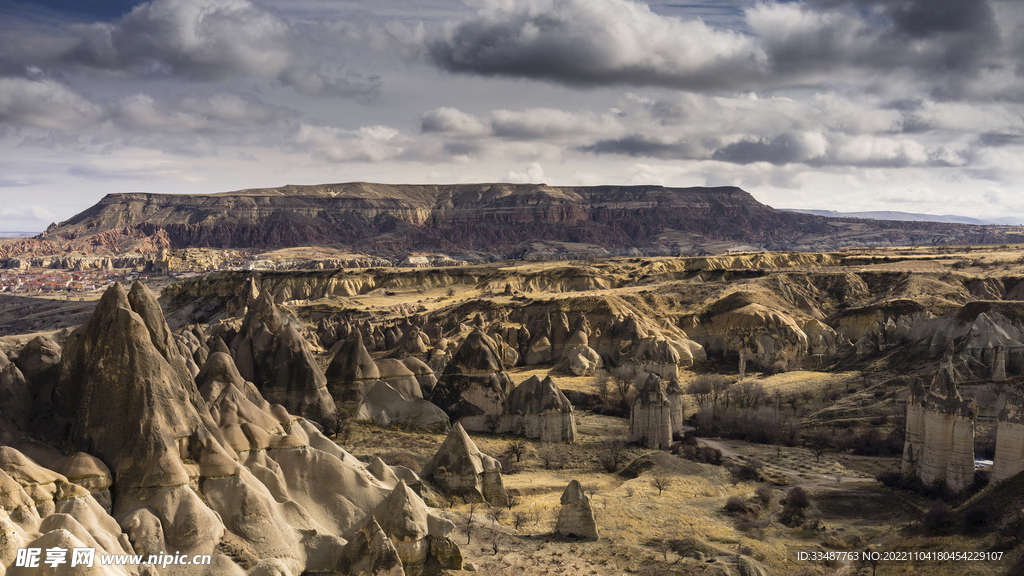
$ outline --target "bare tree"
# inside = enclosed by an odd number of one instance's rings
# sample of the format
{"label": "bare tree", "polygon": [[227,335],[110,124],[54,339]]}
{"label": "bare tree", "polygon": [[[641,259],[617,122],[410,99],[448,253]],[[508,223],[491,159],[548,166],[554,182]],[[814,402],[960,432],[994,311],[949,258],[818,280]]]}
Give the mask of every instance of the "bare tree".
{"label": "bare tree", "polygon": [[506,507],[510,510],[522,504],[523,500],[523,497],[521,493],[518,489],[508,489],[506,492]]}
{"label": "bare tree", "polygon": [[712,391],[712,376],[708,375],[699,375],[687,384],[686,392],[692,396],[700,408],[711,405]]}
{"label": "bare tree", "polygon": [[492,550],[495,556],[499,553],[501,545],[504,543],[504,536],[501,532],[493,529],[488,539]]}
{"label": "bare tree", "polygon": [[767,396],[761,384],[752,380],[745,380],[738,383],[732,388],[731,393],[735,401],[738,408],[755,408],[765,402]]}
{"label": "bare tree", "polygon": [[711,376],[711,403],[713,408],[717,408],[720,402],[724,401],[728,402],[729,391],[733,384],[733,382],[720,375]]}
{"label": "bare tree", "polygon": [[620,403],[624,406],[628,406],[629,400],[630,392],[633,387],[635,378],[635,372],[628,366],[620,366],[609,371],[610,376]]}
{"label": "bare tree", "polygon": [[488,514],[488,518],[492,521],[492,529],[496,527],[496,525],[500,524],[505,515],[505,509],[500,507],[493,507]]}
{"label": "bare tree", "polygon": [[608,472],[615,472],[621,460],[625,446],[623,441],[615,439],[610,439],[602,442],[600,446],[599,458],[602,465]]}
{"label": "bare tree", "polygon": [[524,439],[514,439],[506,446],[505,454],[510,457],[514,456],[517,463],[520,462],[522,457],[527,454],[530,446]]}
{"label": "bare tree", "polygon": [[594,381],[596,385],[598,398],[599,398],[603,405],[611,405],[611,401],[612,389],[609,375],[605,372],[601,372],[594,375]]}
{"label": "bare tree", "polygon": [[513,525],[517,533],[521,528],[523,528],[531,523],[532,517],[528,512],[520,510],[521,511],[516,511],[513,515]]}
{"label": "bare tree", "polygon": [[652,476],[650,482],[652,487],[658,490],[660,496],[664,490],[670,488],[673,483],[673,479],[663,472],[658,471]]}
{"label": "bare tree", "polygon": [[472,536],[476,529],[475,522],[475,514],[481,505],[479,498],[471,493],[467,493],[464,497],[469,505],[468,511],[460,524],[460,529],[467,537],[467,545],[470,544]]}

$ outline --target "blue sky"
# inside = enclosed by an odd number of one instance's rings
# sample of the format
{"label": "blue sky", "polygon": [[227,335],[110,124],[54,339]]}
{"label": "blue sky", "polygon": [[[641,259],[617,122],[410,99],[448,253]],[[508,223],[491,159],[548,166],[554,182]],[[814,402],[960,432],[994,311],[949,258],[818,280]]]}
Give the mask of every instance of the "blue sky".
{"label": "blue sky", "polygon": [[986,217],[1024,217],[1024,2],[998,0],[810,0],[805,2],[572,0],[356,1],[298,0],[155,0],[151,2],[54,1],[33,3],[0,0],[0,230],[41,230],[116,192],[207,193],[255,187],[362,180],[395,183],[512,181],[570,185],[618,184],[739,185],[770,206],[840,210],[890,210]]}

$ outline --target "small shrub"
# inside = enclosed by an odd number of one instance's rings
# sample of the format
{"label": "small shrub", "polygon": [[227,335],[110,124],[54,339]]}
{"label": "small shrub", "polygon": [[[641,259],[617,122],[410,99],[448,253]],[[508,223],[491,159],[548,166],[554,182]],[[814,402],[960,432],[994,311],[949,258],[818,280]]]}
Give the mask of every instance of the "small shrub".
{"label": "small shrub", "polygon": [[756,515],[749,513],[744,513],[735,519],[736,528],[751,537],[759,539],[764,537],[764,529],[769,525],[769,521],[765,519],[759,519]]}
{"label": "small shrub", "polygon": [[764,483],[759,485],[755,492],[755,496],[759,503],[764,508],[769,508],[771,505],[773,500],[774,492],[772,488],[769,484]]}
{"label": "small shrub", "polygon": [[755,458],[751,458],[746,464],[738,465],[734,464],[728,469],[736,481],[752,481],[759,482],[763,480],[761,472],[764,466],[762,462]]}
{"label": "small shrub", "polygon": [[789,490],[784,501],[784,507],[780,517],[783,522],[789,526],[796,526],[803,522],[806,510],[810,505],[810,498],[808,493],[801,487],[797,486]]}
{"label": "small shrub", "polygon": [[951,533],[957,524],[956,517],[949,505],[941,501],[933,505],[923,516],[921,520],[921,526],[925,533],[931,535],[946,535]]}
{"label": "small shrub", "polygon": [[728,498],[724,506],[724,510],[731,513],[741,513],[746,512],[749,508],[749,500],[739,495],[733,495]]}

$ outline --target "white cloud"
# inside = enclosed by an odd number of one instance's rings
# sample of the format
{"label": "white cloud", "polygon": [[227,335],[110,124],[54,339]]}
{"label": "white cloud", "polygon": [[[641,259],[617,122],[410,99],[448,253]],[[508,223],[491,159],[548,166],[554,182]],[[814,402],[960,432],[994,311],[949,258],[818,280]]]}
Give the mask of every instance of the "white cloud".
{"label": "white cloud", "polygon": [[524,171],[508,171],[501,180],[502,182],[517,183],[544,183],[545,179],[545,175],[544,170],[540,164],[535,162],[528,165]]}

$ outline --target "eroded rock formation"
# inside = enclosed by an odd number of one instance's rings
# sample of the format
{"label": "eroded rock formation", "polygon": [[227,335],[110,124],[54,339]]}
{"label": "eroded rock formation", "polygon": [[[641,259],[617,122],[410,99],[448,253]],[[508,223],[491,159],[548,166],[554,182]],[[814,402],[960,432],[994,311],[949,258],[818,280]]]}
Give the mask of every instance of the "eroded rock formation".
{"label": "eroded rock formation", "polygon": [[475,431],[486,429],[488,417],[498,418],[504,411],[506,401],[514,386],[505,369],[499,349],[494,341],[478,328],[471,332],[446,365],[431,393],[430,400],[440,407],[451,417],[452,421],[465,420],[464,426]]}
{"label": "eroded rock formation", "polygon": [[915,474],[926,484],[944,483],[951,491],[960,492],[970,486],[974,479],[974,419],[977,413],[977,407],[972,399],[963,399],[956,387],[957,375],[952,365],[952,357],[948,354],[927,391],[920,380],[915,380],[911,387],[907,405],[908,409],[906,437],[902,466],[903,474]]}
{"label": "eroded rock formation", "polygon": [[561,506],[556,525],[556,533],[563,536],[594,540],[598,539],[599,535],[593,511],[590,504],[590,500],[579,481],[574,479],[568,484],[560,499]]}
{"label": "eroded rock formation", "polygon": [[628,441],[640,443],[651,449],[666,449],[670,446],[672,439],[672,411],[673,407],[661,378],[655,374],[650,374],[638,392],[631,410]]}
{"label": "eroded rock formation", "polygon": [[470,494],[480,498],[495,506],[503,506],[506,500],[506,494],[501,474],[501,466],[498,461],[482,453],[461,425],[456,423],[432,459],[422,468],[421,475],[432,480],[440,487],[451,494]]}
{"label": "eroded rock formation", "polygon": [[[68,337],[53,398],[58,418],[67,423],[67,444],[80,452],[68,457],[37,442],[15,440],[20,448],[0,446],[0,524],[9,536],[0,547],[0,558],[7,567],[18,547],[94,547],[99,553],[157,553],[213,554],[212,574],[291,574],[339,571],[390,575],[403,573],[402,562],[408,562],[404,574],[418,574],[431,563],[444,568],[457,568],[458,547],[446,537],[452,525],[429,511],[404,484],[419,479],[409,470],[383,465],[365,466],[325,437],[308,420],[264,399],[256,385],[244,378],[228,352],[212,352],[195,382],[186,362],[191,358],[170,332],[151,293],[139,284],[128,294],[117,284],[106,292],[88,321]],[[105,574],[134,574],[134,568],[110,568]],[[174,567],[169,573],[190,574],[186,567]],[[363,553],[371,543],[375,551],[367,557]]]}

